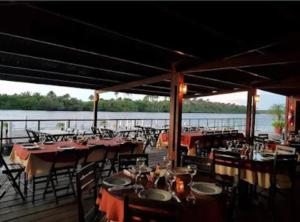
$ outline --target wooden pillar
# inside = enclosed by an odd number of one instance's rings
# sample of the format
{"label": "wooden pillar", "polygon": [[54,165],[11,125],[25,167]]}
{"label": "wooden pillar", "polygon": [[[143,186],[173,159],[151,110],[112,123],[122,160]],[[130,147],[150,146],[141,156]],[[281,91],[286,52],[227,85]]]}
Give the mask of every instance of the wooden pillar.
{"label": "wooden pillar", "polygon": [[93,127],[97,127],[97,116],[98,108],[99,96],[99,92],[98,94],[96,90],[95,92],[94,95],[94,99],[93,114]]}
{"label": "wooden pillar", "polygon": [[172,74],[171,79],[170,103],[170,126],[169,133],[168,146],[169,160],[173,161],[174,166],[178,166],[180,163],[178,159],[178,152],[181,142],[181,130],[182,110],[183,94],[180,90],[180,85],[184,83],[184,76],[182,73],[178,73],[174,71]]}
{"label": "wooden pillar", "polygon": [[288,144],[289,130],[289,122],[288,124],[289,120],[288,117],[290,104],[289,103],[289,98],[290,97],[286,96],[285,109],[285,125],[284,136],[285,144]]}
{"label": "wooden pillar", "polygon": [[252,114],[251,116],[252,110],[252,94],[251,90],[248,90],[247,97],[247,101],[246,118],[246,125],[245,134],[247,143],[251,142],[250,141],[251,129],[251,124],[252,120],[251,122]]}
{"label": "wooden pillar", "polygon": [[254,138],[255,134],[255,125],[256,109],[256,102],[255,98],[257,94],[257,90],[255,89],[253,89],[252,92],[252,114],[251,121],[252,119],[251,130],[251,142],[253,143]]}

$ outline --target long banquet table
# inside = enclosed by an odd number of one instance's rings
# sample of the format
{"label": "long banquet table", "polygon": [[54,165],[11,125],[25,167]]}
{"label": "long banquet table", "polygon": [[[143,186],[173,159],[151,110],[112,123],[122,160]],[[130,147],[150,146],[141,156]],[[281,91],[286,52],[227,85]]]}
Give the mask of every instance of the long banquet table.
{"label": "long banquet table", "polygon": [[[89,142],[85,145],[79,143],[75,141],[62,141],[56,142],[52,144],[41,144],[43,143],[36,144],[41,148],[36,150],[29,150],[25,148],[22,144],[15,144],[10,155],[10,159],[12,162],[22,164],[25,168],[25,172],[27,175],[28,179],[30,179],[34,176],[47,175],[51,167],[52,163],[51,156],[55,153],[59,151],[63,147],[72,147],[78,150],[86,150],[94,146],[99,145],[103,145],[109,149],[118,148],[120,144],[123,144],[129,141],[119,137],[109,139],[92,139],[87,141]],[[143,143],[138,141],[134,142],[136,146],[135,152],[141,152],[143,148]],[[98,156],[93,154],[93,159],[89,159],[89,161],[93,161],[97,160]],[[59,163],[59,166],[63,166],[65,163]]]}

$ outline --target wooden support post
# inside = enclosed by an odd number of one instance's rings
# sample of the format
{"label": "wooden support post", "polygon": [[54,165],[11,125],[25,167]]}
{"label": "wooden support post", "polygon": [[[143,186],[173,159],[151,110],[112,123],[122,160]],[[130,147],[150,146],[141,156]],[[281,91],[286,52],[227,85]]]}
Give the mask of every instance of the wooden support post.
{"label": "wooden support post", "polygon": [[246,119],[246,127],[245,131],[246,141],[248,143],[250,142],[250,138],[251,124],[252,120],[251,122],[252,115],[251,117],[252,107],[252,99],[251,90],[248,90],[247,97],[247,102]]}
{"label": "wooden support post", "polygon": [[178,152],[180,147],[181,141],[181,132],[182,110],[183,94],[180,90],[180,85],[184,83],[184,76],[182,73],[178,73],[174,71],[172,74],[171,79],[170,105],[170,122],[169,137],[168,144],[169,160],[173,161],[174,166],[178,166],[180,163]]}
{"label": "wooden support post", "polygon": [[93,127],[97,127],[97,116],[98,108],[99,96],[99,92],[98,94],[95,90],[94,96],[94,100],[93,113]]}
{"label": "wooden support post", "polygon": [[288,118],[289,110],[290,103],[289,105],[289,98],[290,97],[286,96],[285,109],[285,125],[284,136],[285,144],[288,144],[289,131],[289,127],[288,127],[289,125],[288,120],[289,122]]}
{"label": "wooden support post", "polygon": [[251,130],[251,142],[252,144],[254,139],[255,133],[255,125],[256,109],[256,102],[255,98],[257,94],[257,90],[255,89],[253,89],[252,92],[252,114],[251,121],[252,119]]}

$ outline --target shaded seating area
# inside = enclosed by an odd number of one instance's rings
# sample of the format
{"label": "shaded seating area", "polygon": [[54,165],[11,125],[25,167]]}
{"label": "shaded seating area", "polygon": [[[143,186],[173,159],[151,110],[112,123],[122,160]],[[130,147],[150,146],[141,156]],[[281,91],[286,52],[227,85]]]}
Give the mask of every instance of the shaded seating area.
{"label": "shaded seating area", "polygon": [[[1,156],[1,176],[9,179],[0,188],[4,188],[0,200],[0,221],[85,221],[85,210],[105,215],[105,220],[119,221],[134,221],[137,217],[142,221],[196,221],[200,219],[206,222],[257,221],[299,221],[295,214],[300,205],[299,180],[296,174],[298,155],[296,149],[284,148],[275,143],[275,149],[269,147],[266,135],[257,135],[255,129],[256,102],[257,90],[263,90],[287,96],[286,134],[297,132],[300,128],[297,118],[287,118],[290,111],[298,114],[300,97],[298,72],[300,60],[299,27],[300,15],[293,5],[236,5],[230,8],[220,3],[218,9],[215,4],[185,3],[152,4],[132,3],[127,8],[123,2],[118,5],[110,3],[23,3],[14,2],[0,4],[0,79],[81,88],[94,90],[92,132],[90,138],[84,130],[81,135],[71,131],[27,130],[30,144],[15,144],[9,158],[20,168],[10,169]],[[129,139],[129,130],[119,133],[98,126],[98,111],[100,107],[102,94],[110,91],[133,94],[169,97],[169,128],[159,130],[135,124],[134,139]],[[230,129],[221,126],[208,129],[183,126],[182,116],[184,100],[233,92],[247,92],[245,131],[238,130],[239,126]],[[282,187],[293,191],[288,200],[281,199],[278,194]],[[58,201],[57,190],[61,185],[70,196]],[[18,182],[21,174],[25,175],[24,197]],[[137,165],[138,172],[124,171],[128,163]],[[281,141],[283,146],[296,145],[292,138]],[[167,149],[147,150],[157,142]],[[18,196],[5,188],[9,183],[17,190]],[[265,190],[268,194],[268,201],[257,197]],[[146,165],[151,165],[151,171],[143,170]],[[136,139],[143,134],[143,142]],[[137,162],[138,155],[144,159]],[[37,184],[38,177],[43,181]],[[87,197],[82,198],[86,190]],[[83,198],[89,205],[83,204]],[[48,195],[49,190],[55,195]],[[157,159],[150,161],[154,155]],[[165,183],[154,183],[160,180]]]}

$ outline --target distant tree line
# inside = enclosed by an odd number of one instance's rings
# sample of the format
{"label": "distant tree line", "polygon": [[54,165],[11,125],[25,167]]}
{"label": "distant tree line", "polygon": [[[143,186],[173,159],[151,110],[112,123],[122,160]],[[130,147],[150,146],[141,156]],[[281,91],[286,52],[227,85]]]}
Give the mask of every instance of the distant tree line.
{"label": "distant tree line", "polygon": [[[38,110],[61,111],[91,111],[93,108],[93,96],[89,97],[90,101],[83,101],[72,97],[68,94],[61,96],[56,95],[53,91],[51,91],[45,96],[38,93],[31,93],[27,92],[19,94],[10,95],[4,94],[0,94],[0,109],[17,110]],[[164,100],[159,100],[158,97],[150,96],[146,96],[142,99],[138,100],[134,100],[127,98],[118,98],[106,100],[100,98],[99,107],[99,111],[126,112],[169,112],[169,98],[165,98]],[[184,100],[183,112],[187,112],[194,113],[198,112],[217,113],[245,113],[247,107],[234,104],[229,104],[212,102],[201,99],[190,99],[188,100]]]}

